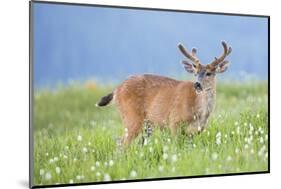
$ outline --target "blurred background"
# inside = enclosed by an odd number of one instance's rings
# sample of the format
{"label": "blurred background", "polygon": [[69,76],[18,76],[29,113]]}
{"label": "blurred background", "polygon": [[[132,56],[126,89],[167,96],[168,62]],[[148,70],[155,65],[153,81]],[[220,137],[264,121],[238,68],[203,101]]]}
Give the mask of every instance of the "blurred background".
{"label": "blurred background", "polygon": [[173,77],[179,79],[185,79],[193,77],[185,72],[180,62],[184,57],[177,48],[177,44],[181,42],[189,49],[197,47],[198,56],[202,63],[209,63],[223,52],[221,41],[224,40],[232,47],[233,51],[229,58],[231,64],[227,72],[219,76],[220,81],[268,80],[268,25],[267,18],[261,17],[249,17],[190,13],[145,10],[76,6],[34,3],[34,82],[35,88],[53,88],[59,84],[67,85],[73,82],[83,83],[88,81],[92,81],[102,84],[115,84],[125,79],[130,75],[144,73],[153,73]]}

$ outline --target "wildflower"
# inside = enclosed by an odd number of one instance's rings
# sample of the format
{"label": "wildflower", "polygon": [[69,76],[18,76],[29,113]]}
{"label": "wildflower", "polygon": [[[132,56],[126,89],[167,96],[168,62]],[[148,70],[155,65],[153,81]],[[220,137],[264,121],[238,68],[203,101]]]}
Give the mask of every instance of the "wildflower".
{"label": "wildflower", "polygon": [[44,155],[49,156],[49,153],[48,152]]}
{"label": "wildflower", "polygon": [[236,155],[237,154],[239,153],[239,149],[237,147],[235,150]]}
{"label": "wildflower", "polygon": [[96,174],[96,177],[100,177],[101,175],[100,171],[99,173],[98,171]]}
{"label": "wildflower", "polygon": [[229,161],[233,160],[232,159],[231,155],[230,157],[229,155],[226,160]]}
{"label": "wildflower", "polygon": [[96,161],[95,165],[96,163],[96,167],[99,167],[100,166],[100,162],[98,161]]}
{"label": "wildflower", "polygon": [[77,158],[74,158],[73,161],[76,162],[77,160]]}
{"label": "wildflower", "polygon": [[85,147],[82,149],[83,153],[87,153],[88,151],[89,150]]}
{"label": "wildflower", "polygon": [[145,147],[148,143],[148,139],[146,138],[144,138],[144,142],[143,144]]}
{"label": "wildflower", "polygon": [[133,169],[130,173],[130,177],[132,178],[136,178],[137,176],[137,172],[134,170]]}
{"label": "wildflower", "polygon": [[50,165],[51,164],[55,161],[51,158],[50,160],[49,160]]}
{"label": "wildflower", "polygon": [[81,180],[83,178],[79,175],[77,175],[76,178],[77,180]]}
{"label": "wildflower", "polygon": [[170,143],[171,141],[170,137],[169,139],[168,137],[167,142]]}
{"label": "wildflower", "polygon": [[221,132],[219,132],[216,134],[216,138],[222,137],[221,136]]}
{"label": "wildflower", "polygon": [[249,147],[248,143],[247,145],[246,143],[244,146],[245,149],[248,149]]}
{"label": "wildflower", "polygon": [[66,155],[64,155],[63,158],[66,159],[69,157]]}
{"label": "wildflower", "polygon": [[177,155],[175,153],[172,157],[172,162],[176,162],[177,160]]}
{"label": "wildflower", "polygon": [[88,146],[91,146],[91,142],[88,142]]}
{"label": "wildflower", "polygon": [[216,138],[216,144],[219,145],[221,144],[221,138]]}
{"label": "wildflower", "polygon": [[247,122],[245,122],[244,124],[245,128],[247,126]]}
{"label": "wildflower", "polygon": [[238,134],[240,134],[240,127],[237,127],[236,132]]}
{"label": "wildflower", "polygon": [[114,161],[112,160],[109,161],[109,166],[113,166],[114,165]]}
{"label": "wildflower", "polygon": [[236,121],[234,125],[237,126],[239,123]]}
{"label": "wildflower", "polygon": [[213,160],[217,160],[218,156],[218,155],[215,151],[212,155],[212,158]]}
{"label": "wildflower", "polygon": [[260,137],[260,140],[259,140],[262,145],[264,142],[264,141],[263,137]]}
{"label": "wildflower", "polygon": [[260,115],[258,114],[255,116],[258,118],[260,118]]}
{"label": "wildflower", "polygon": [[111,181],[111,178],[109,174],[105,174],[104,177],[104,181]]}
{"label": "wildflower", "polygon": [[168,159],[168,154],[166,153],[163,154],[163,159],[166,160]]}
{"label": "wildflower", "polygon": [[159,166],[158,170],[160,171],[158,172],[163,172],[164,168],[163,166]]}
{"label": "wildflower", "polygon": [[50,180],[52,177],[50,172],[47,172],[45,175],[45,179],[48,180]]}
{"label": "wildflower", "polygon": [[69,146],[65,146],[65,149],[68,150],[69,148]]}
{"label": "wildflower", "polygon": [[54,161],[58,161],[58,157],[54,157]]}
{"label": "wildflower", "polygon": [[78,135],[77,139],[78,141],[82,141],[82,136],[80,135]]}
{"label": "wildflower", "polygon": [[69,181],[69,184],[73,184],[74,182],[71,178]]}
{"label": "wildflower", "polygon": [[95,171],[96,167],[95,169],[95,166],[91,166],[91,171]]}
{"label": "wildflower", "polygon": [[252,148],[250,151],[251,154],[254,154],[254,150]]}
{"label": "wildflower", "polygon": [[104,166],[107,167],[108,167],[108,162],[104,162]]}
{"label": "wildflower", "polygon": [[55,170],[57,174],[60,174],[61,170],[59,167],[56,167]]}
{"label": "wildflower", "polygon": [[152,153],[153,152],[153,148],[151,147],[149,147],[149,151]]}
{"label": "wildflower", "polygon": [[196,144],[193,144],[193,148],[196,148]]}
{"label": "wildflower", "polygon": [[45,172],[44,169],[40,169],[39,172],[40,176],[44,175]]}

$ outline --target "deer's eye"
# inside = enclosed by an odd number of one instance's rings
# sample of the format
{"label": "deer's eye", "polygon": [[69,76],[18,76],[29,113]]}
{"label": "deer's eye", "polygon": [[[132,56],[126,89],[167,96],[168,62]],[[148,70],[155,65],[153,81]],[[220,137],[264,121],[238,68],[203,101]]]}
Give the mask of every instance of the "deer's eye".
{"label": "deer's eye", "polygon": [[206,76],[209,76],[213,74],[208,72],[207,71]]}

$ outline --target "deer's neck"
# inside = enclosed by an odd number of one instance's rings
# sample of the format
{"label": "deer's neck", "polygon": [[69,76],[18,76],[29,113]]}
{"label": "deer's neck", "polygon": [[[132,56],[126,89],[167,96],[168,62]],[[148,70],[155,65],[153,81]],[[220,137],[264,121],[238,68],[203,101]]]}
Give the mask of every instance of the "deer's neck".
{"label": "deer's neck", "polygon": [[208,113],[211,113],[213,110],[215,106],[216,96],[216,81],[214,77],[214,81],[211,84],[209,88],[206,89],[206,93],[207,109]]}

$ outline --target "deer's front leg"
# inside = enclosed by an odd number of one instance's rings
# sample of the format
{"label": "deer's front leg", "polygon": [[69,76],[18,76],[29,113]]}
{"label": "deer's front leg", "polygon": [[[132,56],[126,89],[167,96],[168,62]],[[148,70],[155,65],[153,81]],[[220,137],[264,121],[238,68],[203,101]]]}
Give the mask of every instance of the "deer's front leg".
{"label": "deer's front leg", "polygon": [[198,134],[203,131],[203,127],[204,128],[199,121],[195,121],[197,122],[194,122],[188,125],[188,126],[185,131],[185,132],[188,136],[192,136],[196,134]]}

